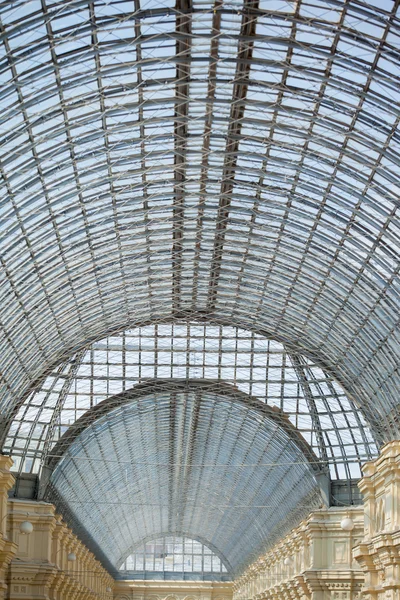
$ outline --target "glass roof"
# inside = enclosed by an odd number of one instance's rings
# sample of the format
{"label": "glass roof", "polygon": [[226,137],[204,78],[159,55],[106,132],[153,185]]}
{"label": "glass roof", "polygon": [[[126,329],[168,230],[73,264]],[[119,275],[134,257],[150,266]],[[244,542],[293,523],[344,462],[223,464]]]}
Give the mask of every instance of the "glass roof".
{"label": "glass roof", "polygon": [[[357,478],[361,476],[360,465],[377,454],[373,436],[362,414],[348,398],[341,387],[321,366],[303,356],[287,350],[284,345],[249,331],[234,327],[179,322],[172,324],[151,325],[122,332],[99,341],[60,365],[49,374],[40,387],[27,398],[12,423],[4,448],[14,459],[14,470],[38,473],[41,466],[52,461],[55,454],[54,446],[68,429],[77,430],[76,421],[88,414],[86,425],[96,416],[92,409],[109,398],[131,389],[139,383],[158,382],[157,390],[171,387],[171,381],[195,380],[204,381],[215,389],[221,389],[221,381],[232,385],[238,390],[284,412],[323,464],[329,465],[332,478]],[[115,404],[126,402],[124,397],[117,398]]]}
{"label": "glass roof", "polygon": [[99,340],[57,367],[25,401],[12,422],[5,445],[18,471],[39,472],[42,478],[42,497],[55,503],[72,525],[83,524],[89,546],[102,549],[107,567],[116,570],[134,546],[161,534],[186,535],[203,541],[219,553],[231,574],[238,572],[265,547],[321,502],[318,474],[330,472],[332,478],[352,479],[361,476],[360,465],[377,454],[373,435],[362,414],[324,367],[286,348],[283,344],[242,328],[182,321],[134,328]]}
{"label": "glass roof", "polygon": [[274,543],[313,509],[321,506],[322,502],[317,478],[318,466],[307,460],[299,437],[294,436],[291,429],[283,426],[275,410],[264,411],[262,403],[250,404],[216,390],[184,382],[182,388],[147,393],[141,396],[140,401],[130,402],[113,409],[80,432],[58,462],[51,475],[45,498],[60,507],[66,506],[75,520],[82,524],[95,545],[100,548],[111,566],[117,569],[133,547],[141,542],[164,534],[185,536],[203,540],[207,545],[216,549],[231,573],[241,572],[266,547]]}
{"label": "glass roof", "polygon": [[63,0],[19,0],[1,3],[0,107],[1,361],[0,407],[6,419],[20,400],[47,371],[90,341],[129,326],[181,316],[206,318],[263,331],[323,361],[363,407],[381,440],[399,436],[398,404],[399,392],[399,179],[399,9],[394,1],[322,0],[214,0],[103,0],[71,2]]}
{"label": "glass roof", "polygon": [[[215,546],[236,572],[268,539],[273,541],[279,519],[289,525],[320,499],[315,469],[329,468],[333,478],[357,477],[360,462],[373,455],[381,443],[400,436],[400,303],[399,134],[400,8],[393,0],[76,0],[15,0],[0,3],[0,409],[3,448],[16,457],[18,471],[46,469],[54,499],[67,499],[77,521],[87,518],[90,534],[114,566],[136,542],[169,534],[201,539],[200,524],[210,503],[204,541]],[[124,499],[129,493],[122,465],[133,448],[143,459],[141,499],[151,504],[137,530],[124,503],[118,509],[123,532],[114,548],[109,512],[96,502],[96,493],[111,499],[110,480]],[[213,468],[188,473],[179,467],[163,481],[160,465],[148,472],[148,454],[157,448],[163,457],[169,447],[210,458]],[[200,498],[201,511],[190,501],[174,515],[172,482],[195,489],[201,474],[214,497]],[[255,470],[251,486],[242,490],[253,466],[236,480],[229,470],[246,458],[274,466]],[[276,483],[278,456],[283,458],[286,479],[268,504],[256,495]],[[232,520],[215,507],[234,497],[236,485],[243,504]],[[122,468],[102,473],[98,462],[84,458],[102,452]],[[192,438],[186,417],[202,413],[199,438]],[[219,487],[217,440],[225,447],[223,487]],[[157,381],[150,395],[129,396],[131,388],[148,385]],[[161,489],[164,509],[150,509]],[[171,421],[183,429],[177,440],[170,432]],[[125,424],[132,422],[147,438],[140,439]],[[177,414],[164,428],[163,421],[176,404]],[[182,378],[188,389],[171,387]],[[199,326],[187,336],[178,329]],[[140,406],[150,417],[143,421]]]}

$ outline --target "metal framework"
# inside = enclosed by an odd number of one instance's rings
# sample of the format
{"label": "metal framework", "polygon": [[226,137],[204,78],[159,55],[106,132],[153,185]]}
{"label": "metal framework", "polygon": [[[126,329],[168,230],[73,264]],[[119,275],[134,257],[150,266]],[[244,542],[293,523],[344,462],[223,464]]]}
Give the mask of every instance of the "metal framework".
{"label": "metal framework", "polygon": [[[86,426],[66,449],[51,476],[52,493],[82,522],[112,564],[117,564],[133,541],[141,542],[148,535],[202,535],[228,557],[233,570],[240,570],[284,521],[288,526],[320,501],[314,470],[298,443],[271,416],[221,393],[221,385],[235,385],[240,392],[283,411],[305,439],[320,464],[330,466],[333,477],[350,479],[381,443],[400,436],[400,304],[399,133],[400,33],[399,0],[0,0],[0,408],[3,449],[11,451],[20,470],[36,470],[47,462],[61,435],[88,411]],[[143,458],[143,503],[167,493],[162,509],[147,510],[135,531],[129,507],[120,506],[121,539],[113,550],[108,544],[115,538],[106,509],[95,502],[95,491],[111,498],[110,481],[123,499],[128,493],[122,466],[134,448]],[[95,421],[96,405],[150,379],[217,380],[217,387],[170,391],[169,384],[137,402],[122,403]],[[177,444],[211,461],[212,467],[197,472],[149,470],[148,444],[162,453]],[[172,484],[198,490],[201,477],[210,496],[200,498],[202,511],[173,497]],[[168,426],[185,426],[184,405],[192,416],[200,409],[199,437],[174,436]],[[122,468],[102,473],[97,461],[83,459],[88,451],[105,453]],[[232,517],[213,506],[234,497],[236,485],[244,507]],[[237,479],[219,471],[215,441],[224,442],[226,464],[242,473]],[[286,478],[264,507],[279,468]],[[274,471],[243,467],[249,456],[254,464],[265,459]],[[147,438],[137,439],[125,423],[132,421]],[[145,339],[151,350],[136,346]],[[167,418],[174,406],[182,412]],[[257,511],[253,504],[264,489]]]}
{"label": "metal framework", "polygon": [[58,366],[25,401],[12,423],[4,447],[5,451],[11,453],[19,472],[39,472],[42,465],[53,467],[74,438],[96,419],[117,406],[137,400],[149,391],[178,390],[186,382],[233,397],[239,402],[262,403],[280,409],[313,450],[312,463],[318,458],[321,468],[329,464],[331,478],[349,479],[361,477],[360,465],[377,454],[374,438],[362,415],[337,382],[317,364],[301,355],[289,351],[280,343],[236,327],[206,325],[199,323],[178,322],[173,324],[161,324],[132,329],[96,342],[84,351]]}
{"label": "metal framework", "polygon": [[112,565],[117,569],[132,548],[143,540],[166,534],[203,539],[210,547],[214,546],[234,574],[242,570],[265,548],[276,541],[310,511],[322,505],[315,464],[308,460],[299,442],[274,417],[274,410],[262,414],[258,408],[213,390],[187,384],[180,390],[150,391],[138,401],[121,405],[94,422],[77,437],[63,454],[51,476],[45,499],[65,503]]}
{"label": "metal framework", "polygon": [[399,434],[399,423],[390,416],[398,401],[398,165],[399,3],[385,0],[374,6],[357,0],[277,2],[195,2],[176,6],[170,1],[76,1],[1,2],[1,172],[3,191],[1,207],[2,261],[1,337],[2,353],[1,408],[8,416],[20,397],[51,367],[88,342],[129,324],[188,315],[234,323],[268,333],[323,361],[360,403],[384,439]]}

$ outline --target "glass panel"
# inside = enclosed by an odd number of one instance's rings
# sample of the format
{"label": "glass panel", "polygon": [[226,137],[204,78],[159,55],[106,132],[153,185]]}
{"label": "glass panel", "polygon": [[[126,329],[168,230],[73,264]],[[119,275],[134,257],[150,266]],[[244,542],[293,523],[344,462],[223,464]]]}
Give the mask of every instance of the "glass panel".
{"label": "glass panel", "polygon": [[[26,470],[38,468],[45,455],[78,418],[112,394],[118,394],[150,379],[171,376],[162,370],[167,365],[174,365],[174,377],[181,379],[209,378],[206,365],[215,364],[216,372],[211,376],[286,412],[292,423],[309,443],[317,456],[329,463],[332,478],[349,478],[360,477],[360,465],[377,454],[373,437],[361,413],[347,397],[340,385],[315,361],[288,351],[284,345],[251,332],[234,327],[211,327],[196,323],[175,323],[172,328],[166,324],[128,330],[96,342],[89,348],[56,369],[45,379],[40,389],[30,395],[14,420],[5,447],[16,461],[13,469]],[[32,457],[38,458],[34,464]]]}
{"label": "glass panel", "polygon": [[[219,557],[212,552],[209,548],[200,542],[191,538],[167,537],[162,538],[146,543],[146,560],[145,571],[148,571],[147,576],[151,576],[151,572],[155,571],[195,573],[205,575],[212,572],[221,572],[228,573],[226,568]],[[143,546],[139,546],[136,551],[130,554],[122,564],[120,568],[121,571],[138,571],[143,569]],[[192,555],[194,547],[196,554]],[[150,567],[154,563],[154,568]]]}

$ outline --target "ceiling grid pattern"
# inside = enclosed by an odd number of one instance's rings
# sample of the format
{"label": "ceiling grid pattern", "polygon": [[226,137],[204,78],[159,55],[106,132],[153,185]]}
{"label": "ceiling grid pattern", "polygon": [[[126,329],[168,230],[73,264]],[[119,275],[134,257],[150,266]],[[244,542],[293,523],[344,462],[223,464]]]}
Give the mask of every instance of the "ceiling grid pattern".
{"label": "ceiling grid pattern", "polygon": [[154,322],[182,317],[213,319],[256,329],[293,345],[305,355],[319,356],[360,404],[381,438],[398,434],[396,412],[398,380],[398,152],[399,17],[397,3],[300,1],[188,3],[173,5],[170,0],[70,2],[36,0],[1,4],[1,172],[3,187],[1,210],[2,236],[2,412],[9,416],[16,398],[33,386],[47,370],[90,341],[133,323]]}
{"label": "ceiling grid pattern", "polygon": [[256,408],[217,392],[189,386],[171,393],[164,391],[141,396],[140,402],[132,402],[115,409],[86,428],[64,453],[52,475],[47,500],[65,502],[113,566],[117,569],[136,544],[163,534],[185,535],[194,539],[203,539],[216,548],[233,573],[241,570],[268,545],[281,536],[283,519],[285,529],[293,527],[303,513],[322,504],[314,465],[306,460],[298,441],[273,418],[274,412],[262,414]]}
{"label": "ceiling grid pattern", "polygon": [[321,467],[329,466],[332,479],[349,479],[360,477],[362,463],[377,455],[376,441],[362,414],[347,397],[344,391],[320,365],[289,351],[281,344],[256,334],[237,328],[177,322],[172,325],[166,324],[133,329],[97,342],[51,372],[39,388],[28,397],[13,420],[4,447],[6,452],[11,454],[18,472],[39,472],[41,467],[63,452],[59,443],[66,435],[69,444],[70,434],[83,429],[77,424],[83,421],[86,427],[102,414],[102,405],[115,407],[126,402],[125,394],[132,391],[137,401],[147,386],[170,390],[186,381],[196,382],[220,394],[226,384],[239,394],[243,394],[282,411],[318,457]]}

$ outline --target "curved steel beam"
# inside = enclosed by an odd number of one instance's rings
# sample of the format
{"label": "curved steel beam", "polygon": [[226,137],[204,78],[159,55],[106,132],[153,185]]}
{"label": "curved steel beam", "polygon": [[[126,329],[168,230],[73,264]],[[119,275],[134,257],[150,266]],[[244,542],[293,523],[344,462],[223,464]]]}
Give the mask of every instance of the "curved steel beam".
{"label": "curved steel beam", "polygon": [[[256,324],[250,319],[247,324],[238,318],[223,318],[218,315],[210,314],[206,311],[198,311],[194,314],[182,311],[168,318],[159,318],[139,320],[133,324],[124,323],[117,327],[109,329],[103,333],[91,338],[84,343],[70,348],[66,355],[71,356],[77,352],[81,353],[92,345],[108,336],[120,333],[132,327],[143,327],[152,325],[155,321],[160,324],[178,323],[183,320],[187,320],[188,316],[195,322],[218,326],[237,327],[283,344],[291,355],[299,353],[316,362],[340,384],[351,402],[360,410],[369,425],[378,445],[382,444],[382,435],[381,431],[384,426],[377,416],[373,414],[370,407],[364,403],[351,392],[350,382],[346,382],[331,364],[326,356],[311,351],[301,343],[295,343],[281,335],[275,334]],[[13,405],[8,416],[0,415],[0,445],[3,446],[13,420],[28,396],[42,385],[48,375],[59,365],[59,361],[55,361],[36,379],[22,396]]]}
{"label": "curved steel beam", "polygon": [[[44,467],[46,473],[45,480],[46,484],[57,465],[72,444],[86,428],[115,409],[119,407],[153,394],[185,392],[193,391],[198,393],[205,392],[211,392],[217,396],[227,397],[247,407],[255,408],[263,417],[271,420],[284,430],[302,452],[309,463],[314,472],[318,474],[326,471],[326,462],[320,460],[300,433],[292,424],[286,414],[275,407],[269,406],[258,399],[243,392],[231,385],[215,380],[155,379],[137,385],[129,390],[106,399],[88,411],[74,423],[74,426],[67,430],[61,438],[55,445],[45,460]],[[44,494],[43,484],[41,488]]]}

